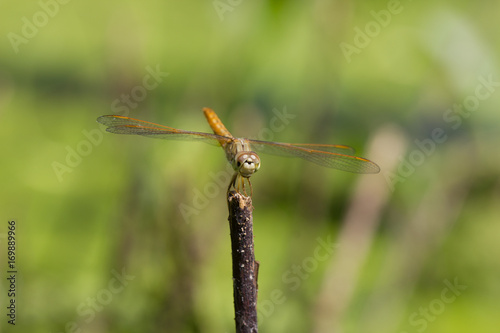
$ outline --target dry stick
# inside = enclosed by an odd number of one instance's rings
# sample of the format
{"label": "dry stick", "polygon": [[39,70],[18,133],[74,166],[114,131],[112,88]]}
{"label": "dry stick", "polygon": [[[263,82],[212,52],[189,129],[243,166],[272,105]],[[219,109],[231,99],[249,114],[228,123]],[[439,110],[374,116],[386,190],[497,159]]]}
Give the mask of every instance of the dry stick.
{"label": "dry stick", "polygon": [[227,198],[228,202],[230,231],[232,252],[233,278],[233,289],[235,313],[236,333],[254,333],[258,332],[257,323],[257,283],[259,263],[255,260],[253,240],[253,219],[252,214],[253,208],[251,198],[242,195],[234,191],[230,191]]}

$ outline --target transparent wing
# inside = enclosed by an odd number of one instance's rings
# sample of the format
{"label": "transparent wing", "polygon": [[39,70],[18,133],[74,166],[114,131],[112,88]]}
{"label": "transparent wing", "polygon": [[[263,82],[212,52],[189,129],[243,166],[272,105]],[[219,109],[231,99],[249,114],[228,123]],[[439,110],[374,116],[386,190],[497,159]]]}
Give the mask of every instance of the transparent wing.
{"label": "transparent wing", "polygon": [[220,146],[222,142],[227,142],[231,140],[230,138],[213,134],[189,131],[181,130],[170,127],[149,122],[127,117],[114,115],[105,115],[97,118],[97,122],[107,126],[106,131],[111,133],[133,135],[140,135],[153,138],[170,140],[193,141],[201,141],[213,145]]}
{"label": "transparent wing", "polygon": [[253,150],[257,152],[286,157],[297,157],[322,166],[355,173],[377,173],[381,170],[378,165],[369,160],[352,155],[354,151],[351,147],[340,145],[308,144],[293,144],[252,140],[248,139]]}
{"label": "transparent wing", "polygon": [[[252,149],[258,152],[287,157],[298,157],[322,166],[355,173],[377,173],[381,170],[376,164],[364,158],[353,156],[354,151],[351,147],[340,145],[312,144],[294,144],[271,142],[248,139]],[[170,127],[149,122],[127,117],[114,115],[106,115],[98,118],[97,121],[107,127],[106,131],[117,134],[140,135],[154,138],[172,140],[195,141],[200,141],[219,146],[233,141],[233,138],[212,134],[181,130]]]}
{"label": "transparent wing", "polygon": [[[320,151],[333,153],[347,155],[354,155],[355,151],[353,147],[343,145],[339,145],[319,144],[284,144],[286,145],[303,148],[309,150],[316,150]],[[268,142],[272,144],[274,142]]]}

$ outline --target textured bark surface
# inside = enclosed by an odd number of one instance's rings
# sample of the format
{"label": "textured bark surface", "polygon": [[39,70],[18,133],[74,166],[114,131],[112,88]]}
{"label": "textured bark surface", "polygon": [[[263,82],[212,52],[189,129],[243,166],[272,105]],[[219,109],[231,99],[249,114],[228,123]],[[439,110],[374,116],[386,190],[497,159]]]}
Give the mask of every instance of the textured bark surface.
{"label": "textured bark surface", "polygon": [[253,208],[251,198],[242,195],[234,191],[228,192],[228,203],[232,253],[233,287],[236,329],[236,333],[254,333],[258,332],[257,323],[257,281],[259,264],[255,260],[253,238],[253,219],[252,214]]}

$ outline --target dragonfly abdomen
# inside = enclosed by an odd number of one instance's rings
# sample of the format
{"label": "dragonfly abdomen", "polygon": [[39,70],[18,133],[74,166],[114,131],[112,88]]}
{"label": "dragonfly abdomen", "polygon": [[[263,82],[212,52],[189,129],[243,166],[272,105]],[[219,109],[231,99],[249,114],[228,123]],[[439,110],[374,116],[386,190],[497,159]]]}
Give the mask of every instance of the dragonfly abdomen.
{"label": "dragonfly abdomen", "polygon": [[208,122],[214,133],[218,135],[230,138],[233,138],[233,135],[228,131],[214,111],[209,108],[204,108],[203,111]]}

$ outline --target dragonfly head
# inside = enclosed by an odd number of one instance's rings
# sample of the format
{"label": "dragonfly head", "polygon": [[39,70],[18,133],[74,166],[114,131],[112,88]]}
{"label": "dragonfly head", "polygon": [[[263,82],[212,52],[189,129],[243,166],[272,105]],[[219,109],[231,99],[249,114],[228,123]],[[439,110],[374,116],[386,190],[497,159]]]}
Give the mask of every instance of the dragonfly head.
{"label": "dragonfly head", "polygon": [[260,158],[255,152],[251,151],[243,151],[237,153],[233,161],[233,166],[234,170],[238,172],[242,177],[248,178],[260,168]]}

